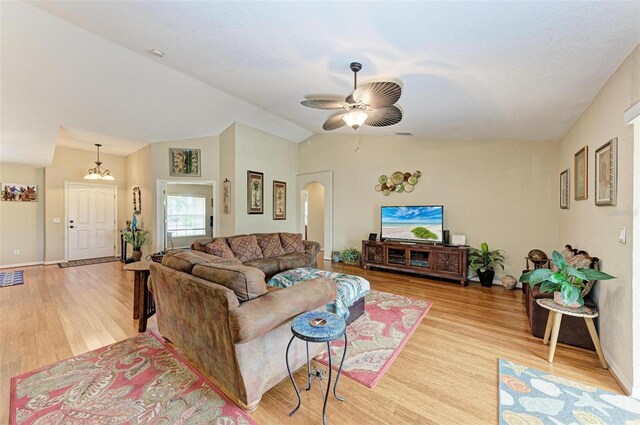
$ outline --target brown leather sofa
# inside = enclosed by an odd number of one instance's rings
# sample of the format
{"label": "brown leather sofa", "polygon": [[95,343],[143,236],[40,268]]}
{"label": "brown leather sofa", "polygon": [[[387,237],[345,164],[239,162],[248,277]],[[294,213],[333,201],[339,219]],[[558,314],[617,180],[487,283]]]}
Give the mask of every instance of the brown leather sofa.
{"label": "brown leather sofa", "polygon": [[229,260],[235,258],[245,265],[255,267],[263,271],[267,279],[280,272],[300,267],[310,267],[317,268],[317,255],[321,246],[318,242],[302,240],[302,234],[281,232],[282,233],[260,233],[227,237],[197,239],[191,246],[192,250]]}
{"label": "brown leather sofa", "polygon": [[[553,298],[553,294],[545,293],[541,293],[538,286],[533,289],[527,284],[523,284],[522,288],[524,295],[525,307],[533,336],[540,338],[544,337],[547,321],[549,311],[537,304],[536,299],[543,298]],[[595,350],[593,343],[583,318],[564,315],[563,316],[558,339],[558,342],[591,350]],[[575,264],[579,268],[586,268],[584,267],[596,268],[600,259],[596,257],[591,257],[584,251],[576,250],[567,244],[561,253],[566,260]],[[585,296],[585,305],[592,308],[598,308],[589,295]]]}
{"label": "brown leather sofa", "polygon": [[[285,360],[286,347],[292,335],[290,328],[292,319],[300,313],[313,310],[324,310],[326,305],[337,297],[336,283],[326,278],[309,280],[285,289],[267,288],[264,273],[256,268],[221,260],[213,260],[189,251],[173,251],[164,256],[162,264],[152,263],[149,287],[155,298],[158,329],[162,335],[176,345],[192,361],[201,367],[212,379],[217,386],[245,410],[251,411],[257,408],[263,394],[288,376]],[[289,354],[289,361],[293,371],[306,364],[306,351],[304,342],[294,339]],[[324,351],[324,344],[309,344],[310,356],[317,356]]]}

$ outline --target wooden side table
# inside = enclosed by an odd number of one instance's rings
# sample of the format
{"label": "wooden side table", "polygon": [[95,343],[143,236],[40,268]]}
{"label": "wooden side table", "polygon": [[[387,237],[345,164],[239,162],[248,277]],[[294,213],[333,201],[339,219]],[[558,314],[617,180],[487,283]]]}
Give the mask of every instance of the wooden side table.
{"label": "wooden side table", "polygon": [[571,308],[562,306],[554,302],[553,299],[546,298],[544,299],[537,299],[536,302],[542,307],[549,310],[549,314],[543,342],[546,346],[549,342],[550,337],[550,345],[548,357],[548,361],[552,364],[554,357],[555,351],[562,318],[563,314],[571,316],[584,318],[587,327],[599,358],[601,364],[604,369],[608,369],[608,365],[603,355],[599,338],[593,320],[594,318],[598,317],[598,312],[594,309],[587,307]]}
{"label": "wooden side table", "polygon": [[123,266],[124,270],[135,271],[134,280],[133,318],[138,321],[138,329],[140,333],[146,331],[147,323],[148,318],[152,316],[156,312],[154,299],[148,288],[148,278],[150,274],[150,266],[153,261],[140,261],[127,264]]}

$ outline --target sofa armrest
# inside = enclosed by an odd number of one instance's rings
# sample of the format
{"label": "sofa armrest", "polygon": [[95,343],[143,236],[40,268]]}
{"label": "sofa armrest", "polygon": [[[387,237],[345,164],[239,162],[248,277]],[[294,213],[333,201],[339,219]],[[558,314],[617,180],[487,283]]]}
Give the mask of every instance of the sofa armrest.
{"label": "sofa armrest", "polygon": [[274,329],[289,320],[302,313],[320,308],[334,301],[337,296],[337,289],[335,283],[327,278],[318,278],[305,281],[288,288],[270,292],[258,298],[245,302],[238,307],[230,311],[229,318],[231,334],[234,343],[245,343]]}
{"label": "sofa armrest", "polygon": [[303,243],[304,243],[305,253],[311,256],[312,262],[311,266],[313,267],[317,267],[317,256],[321,248],[321,247],[320,243],[314,241],[310,241],[304,240]]}

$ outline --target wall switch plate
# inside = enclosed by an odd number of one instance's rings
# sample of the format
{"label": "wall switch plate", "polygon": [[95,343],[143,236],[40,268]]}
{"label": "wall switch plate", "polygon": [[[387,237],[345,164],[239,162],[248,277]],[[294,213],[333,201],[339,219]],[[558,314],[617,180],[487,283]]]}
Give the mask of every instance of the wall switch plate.
{"label": "wall switch plate", "polygon": [[618,238],[620,243],[622,244],[626,244],[626,228],[625,226],[621,226],[619,230],[619,234]]}
{"label": "wall switch plate", "polygon": [[61,224],[61,219],[59,218],[53,218],[53,223],[59,224],[60,222]]}
{"label": "wall switch plate", "polygon": [[20,255],[20,251],[18,250],[14,250],[14,256],[18,256]]}

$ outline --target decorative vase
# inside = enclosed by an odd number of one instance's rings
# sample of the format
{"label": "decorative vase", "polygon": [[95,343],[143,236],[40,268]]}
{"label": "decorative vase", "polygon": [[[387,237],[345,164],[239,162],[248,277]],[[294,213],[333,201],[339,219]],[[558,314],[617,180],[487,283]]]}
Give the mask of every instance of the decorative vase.
{"label": "decorative vase", "polygon": [[564,299],[563,301],[562,293],[559,291],[555,291],[553,295],[553,299],[555,303],[561,306],[571,308],[579,308],[580,304],[577,302],[567,305],[564,304]]}
{"label": "decorative vase", "polygon": [[505,275],[501,280],[502,283],[505,288],[505,289],[512,290],[516,287],[517,281],[514,277],[510,275]]}
{"label": "decorative vase", "polygon": [[338,263],[340,262],[340,258],[339,251],[334,251],[332,254],[332,261]]}
{"label": "decorative vase", "polygon": [[141,260],[142,256],[142,251],[140,250],[134,250],[132,253],[132,257],[136,262]]}
{"label": "decorative vase", "polygon": [[495,271],[491,269],[489,269],[484,272],[477,270],[477,272],[480,282],[481,286],[486,287],[491,287],[493,282],[493,279],[495,275]]}

